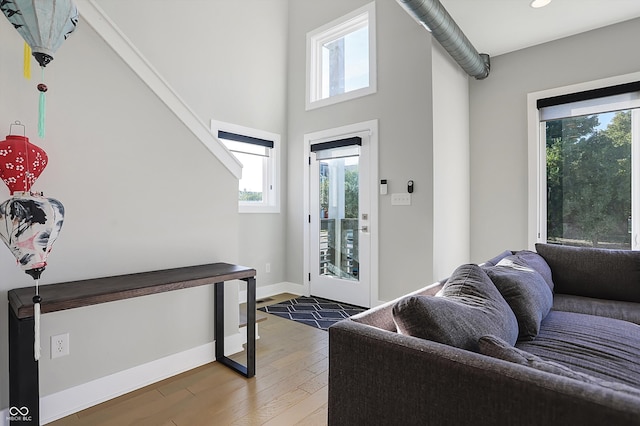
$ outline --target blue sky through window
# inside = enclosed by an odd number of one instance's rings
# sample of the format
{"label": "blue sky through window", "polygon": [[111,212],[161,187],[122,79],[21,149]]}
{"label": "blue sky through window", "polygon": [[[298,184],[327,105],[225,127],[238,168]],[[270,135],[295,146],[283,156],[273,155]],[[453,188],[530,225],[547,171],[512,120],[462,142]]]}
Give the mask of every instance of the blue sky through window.
{"label": "blue sky through window", "polygon": [[[369,36],[368,25],[350,33],[343,37],[344,41],[344,93],[360,89],[369,86]],[[334,43],[336,40],[323,44],[322,61],[322,99],[326,98],[330,96],[330,90],[329,90],[331,78],[330,73],[330,56],[328,46]]]}

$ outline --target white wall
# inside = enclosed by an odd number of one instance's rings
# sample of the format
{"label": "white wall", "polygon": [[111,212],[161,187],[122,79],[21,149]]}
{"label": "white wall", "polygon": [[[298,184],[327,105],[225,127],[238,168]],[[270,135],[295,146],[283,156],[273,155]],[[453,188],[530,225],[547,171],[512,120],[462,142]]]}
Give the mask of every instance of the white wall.
{"label": "white wall", "polygon": [[366,4],[367,0],[347,0],[324,2],[313,0],[290,1],[289,17],[288,154],[289,192],[287,238],[287,281],[303,283],[303,235],[305,223],[303,212],[303,174],[305,170],[303,134],[379,118],[379,177],[389,181],[389,193],[406,192],[407,180],[414,180],[413,204],[409,207],[391,206],[390,195],[379,197],[379,300],[388,300],[431,282],[433,251],[433,167],[431,81],[431,36],[421,27],[395,2],[376,2],[377,26],[377,93],[361,98],[305,112],[305,95],[306,33]]}
{"label": "white wall", "polygon": [[461,264],[469,262],[470,252],[470,187],[469,156],[469,103],[468,76],[443,48],[438,42],[433,42],[433,147],[434,155],[433,168],[434,204],[433,225],[434,229],[433,268],[433,281],[448,277],[455,268]]}
{"label": "white wall", "polygon": [[471,198],[471,259],[476,262],[484,261],[506,249],[524,249],[528,246],[527,223],[528,214],[527,149],[527,93],[636,72],[640,70],[640,55],[636,54],[636,45],[640,35],[640,20],[636,19],[622,23],[493,58],[491,75],[485,81],[470,80]]}
{"label": "white wall", "polygon": [[[33,81],[22,79],[22,40],[7,22],[0,23],[0,134],[7,135],[10,123],[18,119],[27,125],[27,136],[49,153],[50,163],[33,189],[62,200],[66,208],[65,224],[51,255],[41,284],[221,261],[252,264],[254,260],[243,256],[245,245],[276,233],[282,240],[284,219],[278,216],[243,218],[237,212],[237,179],[187,130],[91,28],[81,22],[75,34],[64,43],[47,69],[47,139],[37,139],[37,83],[39,72],[34,65]],[[174,2],[148,2],[101,1],[116,21],[203,121],[213,118],[253,126],[284,134],[286,1],[211,2],[181,1],[180,9],[205,10],[206,14],[190,13],[191,22],[199,21],[197,38],[195,28],[175,17]],[[213,341],[212,288],[204,287],[43,315],[43,357],[40,364],[40,394],[46,395]],[[9,250],[0,253],[0,297],[6,299],[8,289],[33,285],[33,281],[17,267]],[[70,332],[71,355],[53,360],[47,359],[49,335]],[[236,284],[228,284],[226,318],[227,334],[237,331],[238,311]],[[0,409],[8,407],[8,345],[0,347]],[[256,53],[268,50],[273,54],[261,67],[239,67],[210,62],[232,52],[231,64],[262,58]],[[283,249],[273,250],[272,275],[283,274]],[[0,330],[0,341],[7,342],[7,328],[3,320]],[[258,14],[250,14],[250,3],[265,6]],[[263,227],[270,230],[265,234],[247,234],[249,230]],[[0,317],[7,318],[7,304],[0,304]],[[235,9],[237,21],[224,20]],[[9,198],[8,190],[0,188],[0,198]],[[251,23],[259,32],[245,31]]]}
{"label": "white wall", "polygon": [[[174,0],[98,0],[100,5],[174,89],[206,124],[212,119],[281,134],[281,212],[286,212],[287,175],[286,170],[287,146],[286,132],[287,34],[287,0],[181,0],[178,7]],[[239,263],[257,269],[257,287],[285,281],[285,214],[241,214],[239,218]],[[271,264],[270,274],[265,272],[266,262]]]}

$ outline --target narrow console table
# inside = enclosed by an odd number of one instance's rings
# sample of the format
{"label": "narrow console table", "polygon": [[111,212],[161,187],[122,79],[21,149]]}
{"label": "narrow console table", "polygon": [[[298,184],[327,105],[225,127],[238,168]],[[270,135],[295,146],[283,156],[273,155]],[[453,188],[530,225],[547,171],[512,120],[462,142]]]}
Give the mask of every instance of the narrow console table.
{"label": "narrow console table", "polygon": [[[205,285],[214,284],[215,336],[215,360],[249,378],[255,376],[255,339],[256,297],[255,269],[224,263],[210,264],[100,278],[39,286],[39,293],[42,298],[41,307],[42,314],[170,291]],[[34,340],[34,311],[32,299],[35,293],[35,287],[12,289],[8,292],[9,306],[9,388],[10,405],[18,418],[9,421],[17,423],[40,425],[38,362],[34,360],[33,344]],[[241,280],[247,282],[247,326],[246,367],[224,356],[224,281]]]}

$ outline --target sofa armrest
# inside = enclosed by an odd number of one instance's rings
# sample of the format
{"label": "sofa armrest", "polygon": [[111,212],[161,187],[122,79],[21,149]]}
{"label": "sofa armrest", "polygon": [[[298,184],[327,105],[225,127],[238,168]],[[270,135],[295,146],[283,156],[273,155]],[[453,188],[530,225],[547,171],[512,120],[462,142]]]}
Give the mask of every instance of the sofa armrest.
{"label": "sofa armrest", "polygon": [[401,296],[393,300],[389,301],[360,313],[353,316],[350,318],[354,321],[382,329],[395,332],[396,330],[396,326],[393,319],[392,309],[395,304],[402,299],[409,296],[420,295],[427,295],[434,296],[443,286],[445,279],[414,291],[406,295]]}
{"label": "sofa armrest", "polygon": [[329,388],[328,411],[329,425],[384,425],[395,424],[418,425],[486,425],[517,424],[521,425],[564,424],[599,425],[605,424],[628,425],[637,424],[640,419],[640,398],[591,385],[429,341],[407,336],[348,320],[344,320],[329,328]]}

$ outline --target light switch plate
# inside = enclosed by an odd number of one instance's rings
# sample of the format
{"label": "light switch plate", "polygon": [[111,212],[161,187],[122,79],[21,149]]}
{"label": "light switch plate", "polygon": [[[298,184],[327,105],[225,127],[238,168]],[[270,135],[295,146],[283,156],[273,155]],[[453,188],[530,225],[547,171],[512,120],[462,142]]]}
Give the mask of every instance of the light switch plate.
{"label": "light switch plate", "polygon": [[407,193],[393,193],[391,197],[391,204],[394,205],[411,205],[411,194]]}

